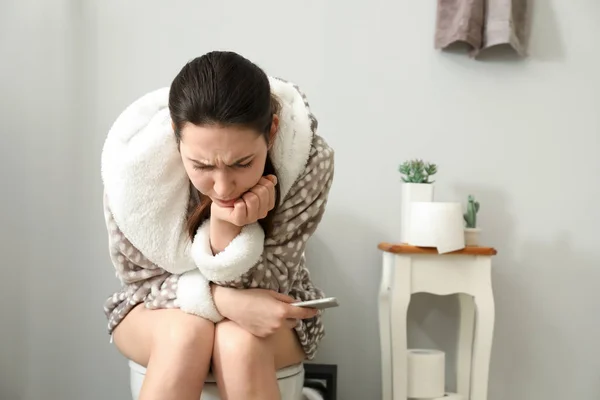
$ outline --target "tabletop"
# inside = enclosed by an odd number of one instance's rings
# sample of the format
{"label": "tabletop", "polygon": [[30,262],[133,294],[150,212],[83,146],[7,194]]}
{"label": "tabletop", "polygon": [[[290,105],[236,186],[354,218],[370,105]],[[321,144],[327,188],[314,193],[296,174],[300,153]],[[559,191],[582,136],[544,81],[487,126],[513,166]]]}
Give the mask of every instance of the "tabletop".
{"label": "tabletop", "polygon": [[[436,247],[419,247],[406,244],[396,244],[383,242],[378,245],[379,250],[386,252],[397,254],[438,254]],[[473,246],[469,246],[459,250],[442,254],[440,255],[475,255],[492,256],[497,254],[497,250],[491,247]]]}

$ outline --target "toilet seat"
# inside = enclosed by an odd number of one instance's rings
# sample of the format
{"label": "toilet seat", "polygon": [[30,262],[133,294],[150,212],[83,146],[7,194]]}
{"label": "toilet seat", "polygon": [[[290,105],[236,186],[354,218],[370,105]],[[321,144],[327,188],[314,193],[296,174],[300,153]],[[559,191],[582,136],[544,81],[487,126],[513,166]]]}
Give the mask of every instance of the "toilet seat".
{"label": "toilet seat", "polygon": [[[279,369],[276,373],[279,388],[282,395],[282,400],[301,400],[304,381],[304,374],[305,372],[303,363],[293,365]],[[130,377],[130,385],[133,399],[137,400],[142,383],[146,373],[146,368],[130,360],[129,359]],[[205,384],[200,400],[220,400],[214,375],[209,373],[205,380]]]}
{"label": "toilet seat", "polygon": [[[303,363],[298,364],[294,365],[283,368],[277,371],[276,374],[278,380],[292,377],[296,375],[300,374],[304,372]],[[146,368],[138,364],[133,361],[129,360],[129,366],[131,370],[137,372],[138,374],[145,375],[146,373]],[[216,379],[212,373],[209,373],[204,383],[216,383]]]}

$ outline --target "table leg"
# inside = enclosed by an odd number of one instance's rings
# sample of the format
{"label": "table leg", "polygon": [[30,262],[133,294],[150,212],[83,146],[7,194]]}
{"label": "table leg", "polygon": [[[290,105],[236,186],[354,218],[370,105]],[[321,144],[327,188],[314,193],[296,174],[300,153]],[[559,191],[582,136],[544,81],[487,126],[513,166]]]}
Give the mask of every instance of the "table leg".
{"label": "table leg", "polygon": [[383,254],[383,266],[379,294],[379,326],[381,353],[382,398],[382,400],[392,400],[392,356],[391,352],[390,301],[392,287],[393,265],[393,257],[386,253]]}
{"label": "table leg", "polygon": [[470,396],[471,370],[472,363],[473,345],[475,318],[475,306],[473,296],[463,293],[459,293],[460,315],[460,321],[457,354],[457,363],[456,367],[457,381],[457,390],[458,394],[462,395],[464,400],[469,400]]}
{"label": "table leg", "polygon": [[473,365],[471,389],[471,400],[486,400],[488,392],[489,367],[491,355],[495,317],[495,308],[493,296],[491,288],[479,295],[475,296],[476,316],[476,322],[474,346]]}
{"label": "table leg", "polygon": [[411,258],[396,256],[393,270],[394,282],[392,289],[391,314],[391,327],[393,375],[392,381],[393,389],[393,400],[407,400],[408,387],[407,370],[407,314],[411,296]]}

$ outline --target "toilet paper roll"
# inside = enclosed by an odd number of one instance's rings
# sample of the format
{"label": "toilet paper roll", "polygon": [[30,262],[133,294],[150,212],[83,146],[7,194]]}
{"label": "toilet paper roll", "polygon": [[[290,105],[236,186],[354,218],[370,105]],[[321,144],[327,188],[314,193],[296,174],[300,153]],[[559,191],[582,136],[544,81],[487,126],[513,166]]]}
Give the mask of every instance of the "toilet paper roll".
{"label": "toilet paper roll", "polygon": [[408,398],[431,399],[443,398],[445,391],[445,353],[441,351],[432,349],[408,349]]}
{"label": "toilet paper roll", "polygon": [[465,246],[464,225],[461,204],[457,202],[413,202],[411,206],[408,243],[415,246],[426,247],[436,247],[439,253],[445,253],[463,249]]}

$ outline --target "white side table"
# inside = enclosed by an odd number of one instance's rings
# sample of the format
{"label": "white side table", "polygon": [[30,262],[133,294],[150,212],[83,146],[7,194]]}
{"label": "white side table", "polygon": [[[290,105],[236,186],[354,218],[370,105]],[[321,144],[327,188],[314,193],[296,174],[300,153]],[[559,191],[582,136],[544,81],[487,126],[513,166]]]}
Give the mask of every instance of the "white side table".
{"label": "white side table", "polygon": [[497,253],[495,249],[487,247],[470,247],[454,252],[440,255],[435,248],[423,248],[400,244],[381,243],[378,247],[383,251],[383,268],[379,296],[379,314],[382,368],[382,400],[407,400],[407,312],[412,294],[422,292],[440,295],[459,294],[460,304],[460,325],[456,372],[457,376],[457,391],[466,400],[487,400],[488,375],[493,335],[495,313],[491,279],[491,258]]}

